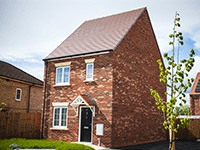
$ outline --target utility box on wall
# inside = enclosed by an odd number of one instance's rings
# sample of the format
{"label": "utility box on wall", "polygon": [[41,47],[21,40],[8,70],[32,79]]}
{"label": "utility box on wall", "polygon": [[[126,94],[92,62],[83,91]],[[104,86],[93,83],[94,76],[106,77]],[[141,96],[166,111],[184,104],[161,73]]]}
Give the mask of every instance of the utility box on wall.
{"label": "utility box on wall", "polygon": [[103,128],[104,124],[96,124],[96,135],[100,135],[103,136]]}

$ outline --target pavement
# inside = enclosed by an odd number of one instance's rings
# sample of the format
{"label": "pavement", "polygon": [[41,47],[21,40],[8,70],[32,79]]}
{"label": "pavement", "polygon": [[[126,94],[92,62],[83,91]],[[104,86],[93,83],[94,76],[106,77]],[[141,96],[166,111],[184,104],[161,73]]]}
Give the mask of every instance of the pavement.
{"label": "pavement", "polygon": [[[156,142],[144,144],[135,145],[131,146],[124,147],[112,149],[111,148],[107,148],[91,144],[92,143],[83,142],[79,143],[82,144],[87,145],[92,147],[96,149],[94,150],[169,150],[169,141],[163,141],[159,142]],[[175,147],[176,150],[200,150],[200,140],[176,140]]]}

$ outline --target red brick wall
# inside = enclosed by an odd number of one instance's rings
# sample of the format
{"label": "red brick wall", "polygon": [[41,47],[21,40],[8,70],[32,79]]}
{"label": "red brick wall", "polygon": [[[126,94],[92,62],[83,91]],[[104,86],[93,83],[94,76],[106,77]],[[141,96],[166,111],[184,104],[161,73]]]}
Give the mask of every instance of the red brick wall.
{"label": "red brick wall", "polygon": [[138,144],[157,141],[166,140],[166,132],[162,124],[164,119],[163,115],[161,111],[157,109],[154,98],[150,95],[150,88],[154,88],[160,93],[161,97],[166,98],[164,94],[166,87],[165,85],[159,82],[159,70],[158,65],[156,61],[161,58],[153,32],[149,21],[147,12],[145,11],[141,16],[133,27],[114,52],[113,55],[113,99],[113,120],[112,129],[113,127],[112,136],[112,147],[119,147]]}
{"label": "red brick wall", "polygon": [[[96,133],[96,123],[104,123],[104,135],[101,139],[102,146],[111,147],[111,139],[112,109],[112,87],[113,89],[112,81],[113,77],[112,76],[112,66],[110,62],[110,54],[105,54],[101,55],[89,57],[78,58],[67,60],[57,61],[48,63],[47,84],[47,96],[46,101],[45,122],[45,126],[44,137],[53,140],[59,140],[59,138],[64,141],[73,142],[78,142],[79,126],[79,118],[76,114],[72,107],[73,106],[68,106],[68,122],[67,124],[68,130],[62,131],[51,130],[53,118],[53,109],[52,102],[69,102],[70,105],[75,99],[78,95],[87,93],[93,100],[97,102],[97,107],[95,108],[96,112],[95,117],[93,117],[93,133],[94,133],[92,138],[93,144],[98,144]],[[71,60],[70,71],[70,86],[65,86],[53,87],[55,84],[56,66],[53,64],[61,62],[66,62]],[[89,59],[91,58],[95,58],[94,65],[94,82],[84,82],[86,78],[86,66],[85,59]]]}
{"label": "red brick wall", "polygon": [[41,109],[43,101],[42,96],[43,98],[43,87],[41,86],[34,85],[36,86],[31,86],[30,97],[30,105],[29,112],[41,112]]}
{"label": "red brick wall", "polygon": [[200,115],[200,96],[198,96],[192,95],[194,96],[190,96],[190,111],[191,115]]}

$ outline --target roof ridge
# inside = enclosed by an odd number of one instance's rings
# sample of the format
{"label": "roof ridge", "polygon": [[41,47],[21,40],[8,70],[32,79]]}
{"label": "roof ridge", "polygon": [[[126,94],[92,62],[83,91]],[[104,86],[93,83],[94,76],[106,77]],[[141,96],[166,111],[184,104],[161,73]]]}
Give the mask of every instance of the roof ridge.
{"label": "roof ridge", "polygon": [[[23,73],[24,73],[29,76],[39,81],[39,82],[43,82],[43,81],[37,78],[30,74],[15,66],[7,62],[0,60],[0,62],[7,64],[22,72]],[[17,80],[19,80],[27,82],[27,81],[19,79]],[[7,76],[7,77],[12,78],[12,77]],[[37,84],[37,83],[33,83],[36,84]],[[32,83],[31,81],[30,83]],[[40,84],[38,84],[38,85],[39,85]]]}
{"label": "roof ridge", "polygon": [[105,18],[118,15],[128,13],[135,11],[137,11],[141,9],[142,11],[142,9],[146,9],[146,7],[144,7],[136,9],[123,12],[118,13],[105,16],[101,17],[88,20],[83,21],[86,22],[87,22],[91,21]]}

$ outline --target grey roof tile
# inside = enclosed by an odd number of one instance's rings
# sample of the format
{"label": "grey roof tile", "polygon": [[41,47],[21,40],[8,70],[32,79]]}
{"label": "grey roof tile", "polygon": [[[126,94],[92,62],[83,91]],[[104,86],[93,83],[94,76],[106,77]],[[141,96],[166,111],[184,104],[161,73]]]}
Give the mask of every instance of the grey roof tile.
{"label": "grey roof tile", "polygon": [[18,80],[30,83],[39,85],[43,85],[43,81],[40,80],[31,75],[16,67],[6,62],[2,61],[0,61],[0,76],[2,76]]}

